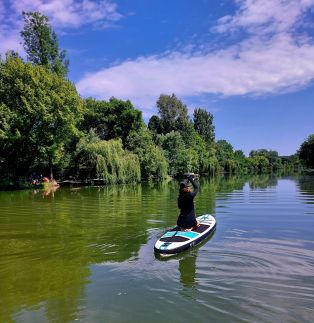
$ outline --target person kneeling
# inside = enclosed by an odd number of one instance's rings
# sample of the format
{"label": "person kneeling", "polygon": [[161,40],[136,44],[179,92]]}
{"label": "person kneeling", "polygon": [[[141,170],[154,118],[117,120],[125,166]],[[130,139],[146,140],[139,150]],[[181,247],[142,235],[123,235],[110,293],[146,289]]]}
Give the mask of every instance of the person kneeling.
{"label": "person kneeling", "polygon": [[[178,208],[180,209],[180,213],[177,220],[177,224],[182,231],[192,231],[194,227],[198,227],[200,222],[196,219],[194,205],[194,198],[198,192],[199,188],[198,184],[194,181],[193,176],[189,175],[186,180],[180,183],[180,186],[178,200]],[[188,184],[191,183],[193,187],[193,192]]]}

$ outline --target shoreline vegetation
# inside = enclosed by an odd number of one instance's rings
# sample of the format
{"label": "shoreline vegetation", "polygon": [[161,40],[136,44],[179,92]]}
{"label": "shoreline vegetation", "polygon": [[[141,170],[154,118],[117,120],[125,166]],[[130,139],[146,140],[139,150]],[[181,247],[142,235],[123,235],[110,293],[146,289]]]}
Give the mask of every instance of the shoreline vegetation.
{"label": "shoreline vegetation", "polygon": [[27,60],[22,59],[17,52],[9,51],[4,58],[0,56],[0,190],[42,187],[42,182],[34,183],[41,175],[59,179],[60,184],[69,181],[79,181],[83,183],[101,181],[101,185],[121,184],[180,177],[184,172],[192,172],[214,176],[225,174],[233,175],[307,171],[313,174],[314,164],[314,134],[310,135],[301,145],[299,150],[292,156],[279,156],[277,151],[265,149],[252,150],[248,157],[240,150],[236,150],[225,140],[216,140],[213,114],[198,106],[194,110],[192,118],[188,115],[188,107],[175,95],[161,94],[156,103],[157,113],[149,119],[148,124],[144,122],[141,111],[135,108],[130,100],[124,101],[113,97],[108,101],[80,97],[74,85],[67,77],[69,62],[66,58],[66,52],[59,49],[57,37],[50,25],[47,17],[37,12],[24,13],[24,27],[21,33]]}

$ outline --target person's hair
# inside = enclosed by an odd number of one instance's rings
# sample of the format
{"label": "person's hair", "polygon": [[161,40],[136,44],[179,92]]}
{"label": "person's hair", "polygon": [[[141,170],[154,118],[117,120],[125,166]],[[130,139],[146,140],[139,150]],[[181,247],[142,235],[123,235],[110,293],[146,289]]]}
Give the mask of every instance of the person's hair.
{"label": "person's hair", "polygon": [[187,187],[184,187],[180,189],[180,193],[187,193],[191,192],[191,191],[190,187],[186,186]]}

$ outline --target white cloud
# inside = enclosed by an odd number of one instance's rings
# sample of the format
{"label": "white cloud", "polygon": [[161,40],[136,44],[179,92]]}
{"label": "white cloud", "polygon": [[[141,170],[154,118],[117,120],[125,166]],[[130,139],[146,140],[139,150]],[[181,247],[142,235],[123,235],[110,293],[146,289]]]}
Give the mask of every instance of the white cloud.
{"label": "white cloud", "polygon": [[85,25],[95,24],[99,27],[107,27],[122,18],[122,15],[118,12],[116,3],[110,0],[102,0],[98,1],[94,0],[12,0],[8,0],[6,5],[0,1],[0,54],[11,49],[22,51],[21,41],[19,33],[22,27],[22,18],[21,13],[24,11],[38,11],[48,16],[53,27],[59,31],[68,28],[78,28]]}
{"label": "white cloud", "polygon": [[220,32],[226,32],[231,29],[244,28],[250,33],[246,39],[242,39],[238,44],[222,49],[201,54],[185,54],[176,52],[157,56],[141,57],[137,59],[123,62],[118,65],[103,69],[95,73],[86,75],[77,83],[78,90],[82,95],[106,99],[112,96],[131,100],[149,113],[149,108],[154,106],[157,98],[162,93],[175,93],[180,97],[204,94],[219,94],[228,96],[235,95],[280,93],[280,91],[295,90],[309,83],[314,77],[314,47],[310,42],[311,38],[293,36],[290,32],[305,11],[314,5],[314,0],[237,0],[240,9],[233,15],[221,18],[215,29]]}
{"label": "white cloud", "polygon": [[245,28],[247,31],[256,33],[257,32],[279,32],[288,31],[298,23],[298,18],[308,9],[314,5],[314,0],[236,0],[236,2],[239,6],[239,8],[233,16],[225,16],[220,19],[219,20],[215,30],[219,32],[225,32],[239,28]]}
{"label": "white cloud", "polygon": [[7,29],[2,25],[0,25],[0,54],[4,54],[5,52],[9,50],[13,50],[19,52],[23,50],[18,30],[11,30]]}
{"label": "white cloud", "polygon": [[80,26],[92,23],[98,23],[108,21],[118,21],[122,16],[117,11],[117,5],[110,0],[93,1],[91,0],[51,0],[47,1],[41,0],[11,0],[12,6],[16,12],[29,11],[38,11],[48,16],[51,20],[53,25],[57,27],[80,27]]}

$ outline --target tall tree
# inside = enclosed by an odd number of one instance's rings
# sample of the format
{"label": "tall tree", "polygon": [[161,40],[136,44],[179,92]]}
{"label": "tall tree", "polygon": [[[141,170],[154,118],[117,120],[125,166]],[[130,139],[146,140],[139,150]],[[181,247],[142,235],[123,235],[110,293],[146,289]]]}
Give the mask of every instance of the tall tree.
{"label": "tall tree", "polygon": [[27,57],[29,61],[36,65],[40,65],[44,66],[53,72],[63,77],[67,76],[69,62],[66,58],[66,50],[60,50],[58,40],[56,35],[49,24],[48,17],[38,12],[23,12],[24,22],[25,23],[21,35],[24,41],[23,46],[27,54]]}
{"label": "tall tree", "polygon": [[234,159],[234,154],[233,147],[230,143],[225,140],[218,140],[216,144],[216,154],[219,164],[223,169],[224,170],[228,172],[232,172],[235,170],[236,164],[235,160]]}
{"label": "tall tree", "polygon": [[172,131],[180,130],[184,124],[188,122],[188,110],[185,104],[175,96],[175,94],[170,95],[172,96],[166,95],[160,95],[160,96],[157,102],[157,106],[161,121],[163,133],[168,133]]}
{"label": "tall tree", "polygon": [[314,134],[311,134],[301,145],[299,150],[298,153],[300,160],[304,163],[306,167],[313,168],[314,170]]}
{"label": "tall tree", "polygon": [[210,146],[213,142],[214,144],[215,136],[215,128],[213,124],[213,115],[209,112],[203,109],[199,108],[198,108],[194,110],[193,116],[194,128],[201,136],[205,141],[208,146]]}
{"label": "tall tree", "polygon": [[37,167],[41,169],[50,167],[64,161],[64,154],[66,150],[66,145],[79,134],[76,126],[82,115],[82,101],[72,83],[40,66],[34,66],[29,63],[24,63],[21,59],[8,56],[5,62],[1,62],[0,68],[0,155],[5,158],[2,162],[4,170],[16,177],[26,175]]}

